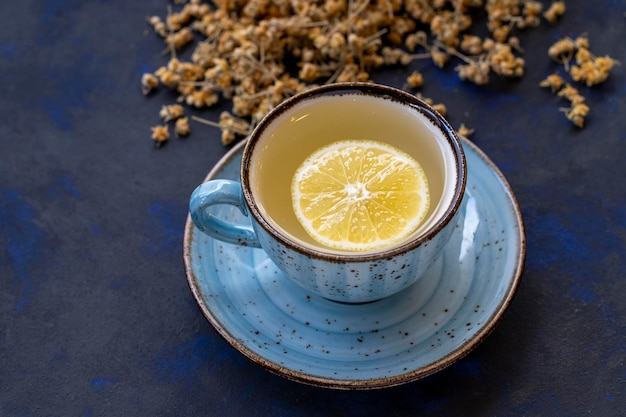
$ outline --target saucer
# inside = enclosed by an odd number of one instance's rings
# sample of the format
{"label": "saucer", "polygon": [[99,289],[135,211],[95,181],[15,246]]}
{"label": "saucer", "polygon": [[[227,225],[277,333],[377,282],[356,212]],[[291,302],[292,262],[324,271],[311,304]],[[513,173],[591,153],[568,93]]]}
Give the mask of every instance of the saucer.
{"label": "saucer", "polygon": [[[525,253],[525,239],[521,214],[514,196],[506,180],[497,168],[477,146],[464,138],[463,142],[468,168],[466,193],[461,208],[462,218],[443,254],[420,280],[406,290],[377,302],[355,305],[337,303],[307,292],[279,271],[263,250],[223,243],[204,235],[187,219],[184,240],[184,259],[188,284],[204,316],[225,340],[244,355],[272,372],[306,384],[341,389],[373,389],[403,384],[429,375],[451,364],[468,353],[491,332],[511,302],[520,280]],[[240,142],[221,159],[205,180],[223,178],[239,180],[239,171],[244,142]],[[248,225],[248,219],[232,206],[221,205],[211,209],[220,218]]]}

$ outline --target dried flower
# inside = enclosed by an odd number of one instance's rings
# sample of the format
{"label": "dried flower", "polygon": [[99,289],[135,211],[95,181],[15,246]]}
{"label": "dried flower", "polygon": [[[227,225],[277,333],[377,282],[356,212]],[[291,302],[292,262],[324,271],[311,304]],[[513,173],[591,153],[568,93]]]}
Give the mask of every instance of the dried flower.
{"label": "dried flower", "polygon": [[161,67],[155,71],[155,75],[159,78],[161,84],[169,88],[176,88],[180,81],[180,76],[166,67]]}
{"label": "dried flower", "polygon": [[535,27],[540,24],[540,16],[543,9],[543,5],[539,2],[530,0],[523,3],[522,19],[521,19],[516,22],[519,28]]}
{"label": "dried flower", "polygon": [[432,105],[433,109],[435,110],[443,116],[445,117],[447,114],[447,107],[442,103],[437,103]]}
{"label": "dried flower", "polygon": [[148,18],[148,23],[152,26],[154,31],[160,36],[163,37],[167,36],[168,31],[167,30],[165,23],[163,22],[159,16],[152,16]]}
{"label": "dried flower", "polygon": [[166,122],[177,119],[183,116],[184,110],[182,106],[178,104],[174,104],[172,105],[166,105],[162,106],[159,114],[165,123]]}
{"label": "dried flower", "polygon": [[151,128],[152,132],[152,138],[155,142],[158,147],[162,146],[170,137],[168,125],[159,125]]}
{"label": "dried flower", "polygon": [[407,84],[412,88],[418,88],[422,86],[423,84],[423,75],[418,71],[413,71],[407,78]]}
{"label": "dried flower", "polygon": [[142,91],[144,95],[147,95],[157,87],[159,83],[158,79],[152,74],[148,73],[144,73],[142,76],[141,81]]}
{"label": "dried flower", "polygon": [[[524,73],[525,61],[520,55],[523,51],[514,31],[538,25],[543,8],[541,2],[530,0],[329,0],[314,2],[299,0],[214,0],[211,6],[198,0],[175,0],[164,18],[151,16],[147,22],[163,40],[169,59],[168,63],[142,79],[142,90],[146,94],[160,84],[178,94],[178,104],[199,108],[212,107],[224,98],[232,102],[230,115],[213,124],[222,130],[222,141],[226,144],[244,135],[269,111],[287,97],[302,91],[314,84],[347,81],[369,81],[371,72],[383,66],[408,66],[421,57],[428,59],[436,66],[442,68],[450,61],[461,60],[456,68],[460,78],[478,84],[486,84],[493,74],[503,77],[521,77]],[[469,34],[479,7],[486,12],[489,35],[483,38]],[[407,78],[407,87],[418,88],[425,82],[420,71],[412,68],[413,73]],[[557,0],[542,14],[547,19],[564,14],[564,7]],[[189,62],[175,56],[178,50],[193,45]],[[589,76],[578,61],[581,77],[601,79]],[[168,115],[166,121],[183,119]],[[603,68],[611,65],[599,60]]]}
{"label": "dried flower", "polygon": [[457,133],[458,135],[463,137],[468,138],[474,133],[475,129],[466,127],[464,124],[461,124],[461,125],[457,131]]}
{"label": "dried flower", "polygon": [[473,35],[464,35],[462,41],[460,45],[460,49],[470,54],[474,55],[478,55],[483,53],[483,42],[481,38],[477,36]]}
{"label": "dried flower", "polygon": [[560,63],[564,63],[569,62],[572,58],[576,49],[576,45],[572,39],[568,37],[557,40],[548,50],[548,55],[556,61]]}
{"label": "dried flower", "polygon": [[185,103],[196,108],[210,107],[219,101],[219,97],[212,87],[210,86],[204,86],[199,89],[195,89],[185,96]]}
{"label": "dried flower", "polygon": [[[589,49],[589,39],[585,36],[580,36],[574,39],[568,37],[560,39],[551,46],[548,52],[551,57],[563,65],[566,71],[568,71],[573,80],[577,82],[583,82],[588,86],[592,86],[606,81],[612,68],[618,62],[607,56],[603,57],[595,57]],[[570,61],[575,58],[575,65],[570,65]]]}
{"label": "dried flower", "polygon": [[585,123],[585,118],[588,114],[590,109],[586,104],[583,103],[573,104],[571,108],[562,109],[566,114],[567,119],[573,122],[578,128],[583,128]]}
{"label": "dried flower", "polygon": [[570,74],[573,80],[579,82],[584,82],[587,86],[591,86],[602,83],[608,78],[610,71],[617,62],[610,57],[605,56],[603,57],[598,57],[586,60],[579,65],[573,65],[570,70]]}
{"label": "dried flower", "polygon": [[432,60],[435,65],[440,68],[443,68],[448,61],[449,57],[450,56],[446,53],[437,48],[432,48],[431,51]]}
{"label": "dried flower", "polygon": [[190,132],[190,129],[188,117],[181,117],[176,120],[175,125],[175,133],[177,137],[181,137],[188,136]]}
{"label": "dried flower", "polygon": [[565,1],[554,1],[549,7],[543,14],[544,18],[549,22],[553,24],[557,22],[561,16],[565,13],[566,9]]}
{"label": "dried flower", "polygon": [[500,43],[496,43],[494,48],[486,55],[491,69],[497,74],[509,77],[520,77],[523,75],[525,62],[523,58],[515,56],[512,52],[510,44]]}
{"label": "dried flower", "polygon": [[165,41],[167,45],[171,48],[179,50],[185,46],[193,41],[193,35],[190,29],[185,27],[176,32],[171,33],[166,36]]}
{"label": "dried flower", "polygon": [[565,81],[560,75],[556,74],[552,74],[548,76],[547,77],[539,83],[540,87],[549,87],[551,88],[552,92],[556,92],[561,89],[564,85]]}
{"label": "dried flower", "polygon": [[568,83],[560,76],[555,74],[549,76],[540,83],[540,86],[545,87],[550,87],[553,93],[555,93],[569,102],[571,106],[562,108],[560,110],[565,113],[566,117],[579,128],[585,127],[585,118],[591,109],[585,103],[585,99],[574,86]]}
{"label": "dried flower", "polygon": [[467,80],[474,83],[478,85],[482,85],[488,83],[489,79],[490,67],[489,63],[484,61],[473,61],[466,64],[458,65],[455,70],[458,72],[459,76],[462,80]]}

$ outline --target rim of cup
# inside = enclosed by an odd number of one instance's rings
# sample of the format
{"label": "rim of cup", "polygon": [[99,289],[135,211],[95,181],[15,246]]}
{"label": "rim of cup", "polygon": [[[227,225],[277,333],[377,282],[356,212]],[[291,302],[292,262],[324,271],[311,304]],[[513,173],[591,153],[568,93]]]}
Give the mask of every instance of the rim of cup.
{"label": "rim of cup", "polygon": [[[426,102],[411,94],[396,88],[379,84],[362,82],[346,82],[325,85],[306,90],[286,99],[268,113],[257,125],[249,136],[244,149],[241,170],[242,193],[247,205],[249,213],[263,229],[284,245],[300,253],[313,257],[330,261],[353,262],[362,262],[388,258],[409,251],[430,241],[450,222],[458,210],[465,192],[467,176],[467,170],[464,152],[458,136],[447,120]],[[371,252],[341,252],[319,249],[301,243],[275,227],[270,220],[266,219],[252,194],[249,176],[251,156],[259,139],[274,120],[307,99],[314,99],[321,96],[359,95],[363,94],[378,98],[388,99],[411,107],[431,121],[434,127],[439,129],[449,145],[454,157],[454,170],[456,177],[452,198],[445,209],[423,233],[409,239],[398,245]]]}

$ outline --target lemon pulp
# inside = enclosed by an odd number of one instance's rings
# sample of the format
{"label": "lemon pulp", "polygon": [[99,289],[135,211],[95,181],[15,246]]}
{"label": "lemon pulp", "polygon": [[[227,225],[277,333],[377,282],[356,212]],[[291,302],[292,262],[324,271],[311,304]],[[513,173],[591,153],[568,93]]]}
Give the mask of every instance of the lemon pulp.
{"label": "lemon pulp", "polygon": [[369,140],[342,140],[323,147],[311,154],[297,169],[293,177],[291,189],[293,207],[296,217],[310,236],[316,241],[330,248],[351,251],[368,251],[400,243],[415,231],[424,220],[429,209],[430,201],[427,178],[420,164],[405,152],[386,143]]}

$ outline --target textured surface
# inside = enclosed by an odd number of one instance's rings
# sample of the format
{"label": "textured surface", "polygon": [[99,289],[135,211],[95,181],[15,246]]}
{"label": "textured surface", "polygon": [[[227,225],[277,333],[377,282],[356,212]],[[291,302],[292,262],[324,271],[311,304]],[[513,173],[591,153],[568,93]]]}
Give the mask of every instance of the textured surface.
{"label": "textured surface", "polygon": [[[215,130],[197,128],[193,136],[154,150],[149,135],[161,105],[174,100],[165,92],[145,99],[138,88],[141,72],[153,70],[163,63],[161,42],[146,31],[145,16],[166,13],[164,0],[128,1],[27,1],[0,3],[0,283],[0,416],[222,415],[419,416],[491,415],[496,416],[560,415],[575,416],[617,416],[626,414],[626,302],[626,194],[623,182],[626,175],[626,92],[625,5],[622,0],[568,1],[568,14],[556,28],[547,25],[520,35],[529,67],[523,80],[476,87],[458,81],[454,73],[426,66],[424,94],[447,104],[450,122],[456,127],[462,122],[478,130],[472,138],[503,171],[517,196],[525,221],[528,245],[525,271],[516,297],[496,330],[473,352],[444,371],[414,383],[375,392],[340,392],[301,385],[271,374],[238,353],[221,339],[200,313],[186,284],[181,251],[189,194],[225,152]],[[557,109],[563,103],[536,85],[555,68],[544,52],[557,37],[586,32],[597,55],[609,54],[621,62],[607,83],[585,93],[592,110],[585,130],[574,129]],[[376,80],[401,88],[406,72],[391,69]]]}

